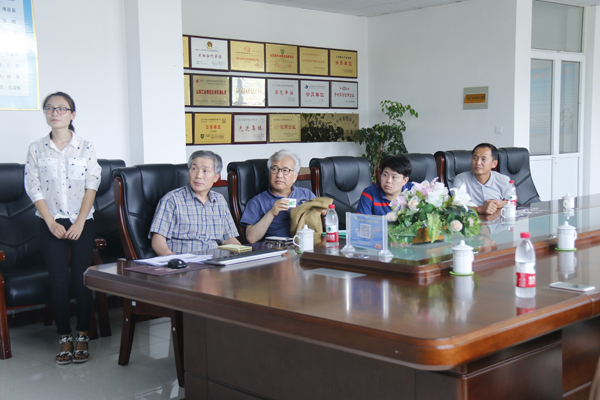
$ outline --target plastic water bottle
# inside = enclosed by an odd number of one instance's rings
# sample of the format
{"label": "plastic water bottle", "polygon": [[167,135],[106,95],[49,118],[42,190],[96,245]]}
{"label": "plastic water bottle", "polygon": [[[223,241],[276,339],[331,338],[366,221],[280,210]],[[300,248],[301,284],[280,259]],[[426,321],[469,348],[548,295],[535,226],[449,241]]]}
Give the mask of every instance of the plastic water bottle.
{"label": "plastic water bottle", "polygon": [[509,199],[508,197],[509,204],[513,204],[516,208],[517,204],[517,198],[518,200],[516,187],[513,179],[509,181],[510,186],[509,193]]}
{"label": "plastic water bottle", "polygon": [[339,226],[338,217],[335,209],[335,205],[331,204],[325,218],[326,234],[326,247],[332,247],[339,246],[339,232],[338,234]]}
{"label": "plastic water bottle", "polygon": [[529,239],[531,234],[528,232],[521,232],[521,240],[516,249],[515,259],[516,265],[516,297],[528,298],[535,297],[536,291],[535,287],[536,285],[536,259],[534,246]]}

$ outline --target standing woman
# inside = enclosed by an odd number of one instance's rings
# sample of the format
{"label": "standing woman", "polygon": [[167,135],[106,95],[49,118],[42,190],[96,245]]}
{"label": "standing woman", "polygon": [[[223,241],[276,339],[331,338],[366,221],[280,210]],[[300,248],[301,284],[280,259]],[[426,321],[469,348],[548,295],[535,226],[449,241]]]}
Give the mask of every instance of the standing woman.
{"label": "standing woman", "polygon": [[[48,135],[32,143],[29,148],[25,170],[25,188],[37,210],[36,214],[41,218],[40,226],[42,247],[49,274],[50,284],[51,304],[60,340],[61,349],[56,358],[57,364],[82,363],[89,359],[88,346],[92,304],[92,292],[83,284],[83,274],[91,264],[95,238],[93,214],[93,204],[100,182],[101,172],[92,143],[76,136],[72,121],[76,115],[74,100],[64,92],[57,92],[46,97],[43,104],[46,121],[52,129]],[[74,285],[76,293],[77,331],[75,349],[71,333],[69,287],[70,280]],[[71,279],[69,273],[68,258],[69,248],[71,253]]]}

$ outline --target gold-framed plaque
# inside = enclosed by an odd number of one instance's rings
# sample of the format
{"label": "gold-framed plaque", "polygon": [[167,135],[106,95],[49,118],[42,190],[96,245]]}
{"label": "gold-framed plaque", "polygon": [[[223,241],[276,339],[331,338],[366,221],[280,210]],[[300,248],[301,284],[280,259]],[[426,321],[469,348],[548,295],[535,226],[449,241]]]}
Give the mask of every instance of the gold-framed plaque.
{"label": "gold-framed plaque", "polygon": [[230,50],[230,54],[231,70],[237,71],[258,72],[265,72],[265,48],[264,43],[239,41],[230,40],[229,44]]}
{"label": "gold-framed plaque", "polygon": [[344,137],[349,138],[353,138],[355,133],[359,128],[359,114],[345,113],[327,113],[323,121],[327,124],[332,124],[335,128],[340,127],[344,130]]}
{"label": "gold-framed plaque", "polygon": [[269,142],[301,142],[301,114],[269,114]]}
{"label": "gold-framed plaque", "polygon": [[190,68],[195,69],[203,69],[227,71],[229,62],[228,57],[228,41],[226,40],[200,37],[191,37],[190,43],[191,47],[190,64],[191,62]]}
{"label": "gold-framed plaque", "polygon": [[189,41],[189,37],[187,36],[183,36],[182,38],[183,52],[183,68],[190,68],[190,54]]}
{"label": "gold-framed plaque", "polygon": [[230,89],[230,77],[226,76],[200,75],[192,75],[192,83],[193,101],[192,106],[219,107],[228,107],[230,104],[230,97],[229,93]]}
{"label": "gold-framed plaque", "polygon": [[267,143],[267,114],[234,114],[234,126],[233,143]]}
{"label": "gold-framed plaque", "polygon": [[298,74],[298,47],[291,45],[274,44],[266,43],[266,73]]}
{"label": "gold-framed plaque", "polygon": [[191,104],[191,96],[190,92],[191,88],[191,79],[190,75],[186,74],[184,74],[184,105],[186,106],[190,106]]}
{"label": "gold-framed plaque", "polygon": [[217,144],[231,144],[232,128],[232,114],[216,114],[194,113],[194,144],[198,145]]}
{"label": "gold-framed plaque", "polygon": [[193,138],[193,113],[185,113],[185,119],[186,139],[186,145],[190,145],[194,143]]}
{"label": "gold-framed plaque", "polygon": [[299,67],[301,75],[306,75],[329,76],[329,71],[328,56],[329,50],[327,49],[307,47],[299,47]]}
{"label": "gold-framed plaque", "polygon": [[231,77],[231,105],[234,107],[265,107],[266,92],[265,87],[266,78]]}
{"label": "gold-framed plaque", "polygon": [[330,68],[331,72],[329,76],[338,77],[357,78],[357,51],[329,50],[330,58]]}

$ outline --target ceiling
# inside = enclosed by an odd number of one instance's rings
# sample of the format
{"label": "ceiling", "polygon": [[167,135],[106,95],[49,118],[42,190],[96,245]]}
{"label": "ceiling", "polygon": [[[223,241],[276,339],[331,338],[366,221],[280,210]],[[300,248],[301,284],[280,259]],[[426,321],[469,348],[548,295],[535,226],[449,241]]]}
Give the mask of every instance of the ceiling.
{"label": "ceiling", "polygon": [[[377,16],[430,7],[438,6],[470,0],[244,0],[247,1],[271,4],[283,6],[349,15],[368,17]],[[600,5],[600,0],[568,0],[560,3],[565,3],[584,6],[589,5]]]}

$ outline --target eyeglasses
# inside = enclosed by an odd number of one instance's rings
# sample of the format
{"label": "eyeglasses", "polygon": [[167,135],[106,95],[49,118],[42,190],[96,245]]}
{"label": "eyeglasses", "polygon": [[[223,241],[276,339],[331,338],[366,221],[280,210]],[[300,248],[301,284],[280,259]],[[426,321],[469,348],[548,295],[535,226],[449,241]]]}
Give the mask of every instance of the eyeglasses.
{"label": "eyeglasses", "polygon": [[270,170],[271,174],[276,175],[281,171],[284,176],[287,176],[292,170],[286,167],[282,168],[280,168],[273,166],[275,167],[271,167]]}
{"label": "eyeglasses", "polygon": [[71,111],[71,109],[66,107],[56,107],[44,106],[43,109],[44,113],[48,114],[52,114],[55,109],[59,115],[63,115],[64,114],[68,111]]}

